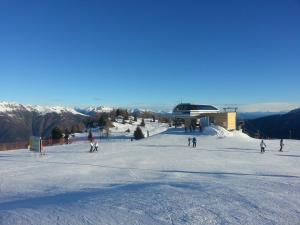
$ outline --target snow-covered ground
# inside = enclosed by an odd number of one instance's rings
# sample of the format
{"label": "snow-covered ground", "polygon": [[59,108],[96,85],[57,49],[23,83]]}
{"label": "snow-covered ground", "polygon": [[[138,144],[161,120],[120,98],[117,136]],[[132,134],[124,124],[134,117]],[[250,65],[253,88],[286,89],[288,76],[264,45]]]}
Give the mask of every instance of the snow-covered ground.
{"label": "snow-covered ground", "polygon": [[284,152],[278,152],[279,140],[266,140],[267,149],[265,154],[259,153],[259,140],[252,139],[239,132],[230,133],[217,127],[205,128],[203,135],[197,134],[198,146],[194,149],[187,146],[187,138],[191,135],[184,133],[182,129],[170,129],[163,133],[138,141],[102,142],[98,153],[89,153],[89,143],[81,143],[46,148],[46,155],[41,155],[25,150],[0,152],[0,224],[52,224],[172,224],[300,224],[300,141],[285,140]]}
{"label": "snow-covered ground", "polygon": [[[133,134],[137,127],[141,124],[142,121],[139,117],[136,122],[132,121],[131,125],[128,120],[124,125],[120,122],[113,122],[113,128],[110,128],[109,133],[109,137],[106,136],[105,131],[100,132],[99,128],[95,128],[91,129],[94,138],[99,140],[100,139],[104,141],[110,141],[114,140],[121,141],[122,139],[126,139],[126,141],[134,136],[133,135]],[[152,136],[161,133],[165,131],[169,128],[169,124],[163,123],[159,123],[156,119],[156,122],[152,122],[151,123],[152,119],[145,119],[145,126],[140,126],[141,129],[145,137],[150,136]],[[74,138],[72,139],[77,140],[87,140],[88,135],[88,131],[83,133],[76,133]]]}

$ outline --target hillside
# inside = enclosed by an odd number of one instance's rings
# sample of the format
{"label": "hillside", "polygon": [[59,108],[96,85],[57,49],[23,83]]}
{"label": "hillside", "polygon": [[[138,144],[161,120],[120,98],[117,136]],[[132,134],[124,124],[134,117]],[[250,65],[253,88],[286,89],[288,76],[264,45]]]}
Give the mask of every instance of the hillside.
{"label": "hillside", "polygon": [[259,140],[253,139],[240,132],[228,132],[218,127],[210,127],[205,129],[203,134],[195,133],[199,145],[193,149],[187,146],[187,138],[191,135],[184,133],[183,129],[170,129],[165,132],[140,141],[106,141],[100,143],[99,153],[89,153],[89,142],[62,146],[48,147],[44,156],[25,150],[0,152],[0,225],[55,224],[146,224],[171,224],[230,224],[257,225],[268,224],[279,225],[283,224],[296,225],[300,220],[300,151],[300,141],[285,140],[284,152],[278,152],[279,140],[266,140],[267,150],[265,154],[259,153]]}
{"label": "hillside", "polygon": [[83,120],[86,116],[70,108],[58,107],[49,107],[35,106],[25,105],[13,103],[0,102],[0,143],[4,143],[22,141],[27,141],[30,135],[36,135],[44,137],[48,137],[51,133],[52,129],[56,126],[66,127],[70,129],[74,126],[78,127],[80,129],[84,129]]}
{"label": "hillside", "polygon": [[292,111],[288,113],[280,115],[274,115],[260,118],[251,120],[247,120],[246,119],[244,128],[251,136],[255,136],[258,130],[263,137],[276,138],[285,138],[300,139],[300,109],[296,109]]}

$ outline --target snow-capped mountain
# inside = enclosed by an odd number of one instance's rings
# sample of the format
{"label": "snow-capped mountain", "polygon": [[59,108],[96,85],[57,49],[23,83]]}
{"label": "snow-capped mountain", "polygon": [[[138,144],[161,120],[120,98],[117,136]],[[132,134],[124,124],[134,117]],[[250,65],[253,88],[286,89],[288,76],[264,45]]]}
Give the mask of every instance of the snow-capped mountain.
{"label": "snow-capped mountain", "polygon": [[86,115],[94,115],[100,113],[108,113],[114,110],[112,109],[114,108],[102,106],[95,107],[89,106],[91,107],[83,108],[75,108],[76,111]]}
{"label": "snow-capped mountain", "polygon": [[9,113],[17,111],[25,111],[34,112],[45,115],[45,114],[52,113],[58,113],[56,114],[62,113],[66,113],[79,114],[84,115],[72,108],[57,106],[50,106],[30,105],[25,105],[17,103],[1,102],[0,103],[0,113]]}
{"label": "snow-capped mountain", "polygon": [[49,137],[53,128],[57,126],[63,129],[67,128],[70,130],[74,130],[79,131],[85,129],[84,121],[87,116],[71,108],[57,106],[53,107],[47,106],[29,105],[25,105],[17,103],[0,102],[0,143],[9,142],[24,141],[28,140],[30,135],[35,135],[45,137]]}

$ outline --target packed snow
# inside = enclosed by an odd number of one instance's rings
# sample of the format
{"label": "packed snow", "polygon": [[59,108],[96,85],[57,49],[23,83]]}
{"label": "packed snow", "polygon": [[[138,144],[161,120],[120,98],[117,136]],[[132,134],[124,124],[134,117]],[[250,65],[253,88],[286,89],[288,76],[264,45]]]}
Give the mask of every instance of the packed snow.
{"label": "packed snow", "polygon": [[[185,133],[183,129],[170,128],[161,133],[139,141],[111,141],[100,142],[99,152],[89,154],[89,143],[84,141],[70,145],[47,147],[44,155],[23,150],[0,152],[0,224],[10,225],[27,224],[145,224],[267,224],[300,224],[300,141],[284,140],[284,152],[279,152],[279,140],[266,140],[267,148],[264,154],[260,153],[259,140],[253,139],[238,131],[230,132],[216,126],[204,128],[203,133]],[[197,148],[188,147],[188,137],[197,137]]]}
{"label": "packed snow", "polygon": [[[145,126],[140,126],[142,120],[140,118],[136,120],[138,121],[133,121],[125,120],[125,121],[124,125],[121,121],[119,122],[114,122],[112,123],[113,127],[109,129],[109,135],[107,138],[106,135],[105,130],[100,131],[100,128],[91,128],[92,133],[95,140],[108,141],[117,140],[115,141],[127,140],[132,138],[134,132],[139,125],[144,135],[144,137],[151,136],[161,133],[165,131],[169,128],[169,125],[165,123],[159,123],[157,119],[155,122],[152,122],[152,119],[145,119]],[[76,141],[77,140],[87,140],[88,135],[89,131],[82,133],[76,133],[74,137],[72,139]]]}

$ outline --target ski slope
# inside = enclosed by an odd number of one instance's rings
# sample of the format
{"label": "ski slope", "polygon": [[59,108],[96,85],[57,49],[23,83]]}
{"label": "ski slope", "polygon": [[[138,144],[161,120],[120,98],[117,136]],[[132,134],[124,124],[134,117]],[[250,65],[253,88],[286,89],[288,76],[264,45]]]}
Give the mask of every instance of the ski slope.
{"label": "ski slope", "polygon": [[265,155],[259,152],[259,141],[251,138],[239,132],[229,132],[217,127],[209,127],[201,134],[195,133],[199,145],[194,149],[187,146],[187,138],[192,135],[184,133],[182,129],[170,129],[160,134],[138,141],[117,141],[100,143],[100,151],[96,153],[89,153],[89,144],[85,142],[62,146],[48,147],[44,156],[24,150],[0,152],[0,224],[10,225],[27,224],[134,224],[259,224],[300,224],[300,141],[285,140],[284,152],[278,152],[279,140],[266,140],[267,147]]}

